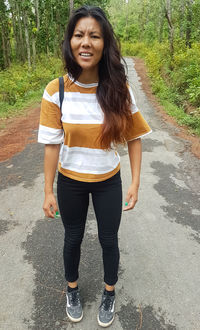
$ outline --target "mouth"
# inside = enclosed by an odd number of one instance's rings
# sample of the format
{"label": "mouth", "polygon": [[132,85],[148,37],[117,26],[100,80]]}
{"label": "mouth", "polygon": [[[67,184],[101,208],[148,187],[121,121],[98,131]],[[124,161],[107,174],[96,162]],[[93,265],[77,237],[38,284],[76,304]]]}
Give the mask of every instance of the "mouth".
{"label": "mouth", "polygon": [[78,54],[81,55],[79,56],[86,58],[90,58],[88,57],[94,56],[90,53],[84,52],[82,52]]}

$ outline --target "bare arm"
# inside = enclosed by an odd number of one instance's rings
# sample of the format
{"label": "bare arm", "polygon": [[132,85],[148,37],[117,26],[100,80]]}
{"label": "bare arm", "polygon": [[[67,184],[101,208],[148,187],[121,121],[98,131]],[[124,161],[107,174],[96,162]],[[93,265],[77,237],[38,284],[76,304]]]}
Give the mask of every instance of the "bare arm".
{"label": "bare arm", "polygon": [[133,209],[138,199],[138,192],[140,181],[141,160],[142,158],[142,145],[141,140],[140,138],[128,142],[128,149],[130,162],[132,177],[132,182],[128,190],[125,201],[128,205],[124,207],[124,211],[131,209]]}
{"label": "bare arm", "polygon": [[49,217],[53,218],[55,214],[55,213],[58,209],[55,196],[54,197],[53,189],[53,185],[59,157],[60,145],[56,144],[55,145],[51,144],[49,145],[45,145],[44,164],[45,184],[44,190],[45,194],[45,198],[43,206],[43,209],[46,216]]}

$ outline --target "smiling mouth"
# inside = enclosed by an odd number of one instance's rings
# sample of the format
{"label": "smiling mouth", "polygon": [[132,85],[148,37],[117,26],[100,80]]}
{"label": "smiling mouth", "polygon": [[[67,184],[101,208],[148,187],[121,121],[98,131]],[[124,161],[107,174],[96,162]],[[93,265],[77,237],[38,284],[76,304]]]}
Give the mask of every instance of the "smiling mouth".
{"label": "smiling mouth", "polygon": [[87,57],[87,58],[92,56],[93,55],[89,53],[85,53],[83,52],[79,54],[81,57]]}

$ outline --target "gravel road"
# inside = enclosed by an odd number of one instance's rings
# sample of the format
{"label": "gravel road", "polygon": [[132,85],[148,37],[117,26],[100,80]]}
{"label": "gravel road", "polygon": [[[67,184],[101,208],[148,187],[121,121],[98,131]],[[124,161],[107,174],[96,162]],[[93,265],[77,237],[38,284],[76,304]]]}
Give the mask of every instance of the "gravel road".
{"label": "gravel road", "polygon": [[[132,59],[126,58],[129,80],[135,95],[137,104],[154,132],[143,139],[143,159],[139,200],[135,209],[123,215],[120,230],[120,245],[121,257],[119,279],[116,289],[117,298],[116,307],[116,318],[110,329],[121,330],[134,330],[138,329],[149,330],[200,330],[200,165],[200,161],[191,154],[189,142],[176,136],[178,129],[163,120],[149,102],[142,90],[140,80],[136,73]],[[27,145],[24,151],[17,154],[7,161],[0,163],[0,198],[1,202],[0,219],[0,281],[1,285],[0,330],[45,329],[49,330],[60,329],[95,330],[99,329],[96,319],[97,312],[101,297],[103,282],[101,251],[97,236],[97,227],[92,205],[90,205],[86,230],[82,250],[79,285],[84,305],[84,319],[78,324],[74,325],[69,322],[65,313],[65,284],[62,259],[63,231],[61,220],[45,220],[42,209],[43,197],[43,146],[33,143]],[[131,181],[128,156],[126,147],[120,147],[124,196]]]}

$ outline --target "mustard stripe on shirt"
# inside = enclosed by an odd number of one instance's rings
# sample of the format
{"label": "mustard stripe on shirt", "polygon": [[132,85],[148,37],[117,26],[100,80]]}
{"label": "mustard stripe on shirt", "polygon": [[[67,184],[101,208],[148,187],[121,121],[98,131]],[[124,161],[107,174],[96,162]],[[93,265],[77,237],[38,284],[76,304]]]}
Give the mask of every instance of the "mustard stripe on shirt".
{"label": "mustard stripe on shirt", "polygon": [[[58,144],[62,143],[59,162],[59,171],[64,175],[76,180],[88,182],[93,182],[105,180],[113,176],[120,169],[120,158],[118,153],[113,149],[108,151],[101,148],[99,140],[99,136],[104,118],[103,112],[97,101],[96,94],[97,84],[82,84],[78,82],[74,82],[66,75],[64,78],[64,98],[62,106],[62,110],[60,110],[59,93],[59,84],[58,79],[51,81],[47,86],[44,92],[41,106],[40,123],[38,137],[39,142],[47,144]],[[136,106],[134,97],[130,89],[130,93],[132,100],[132,128],[127,133],[125,137],[127,141],[141,137],[152,131]]]}

